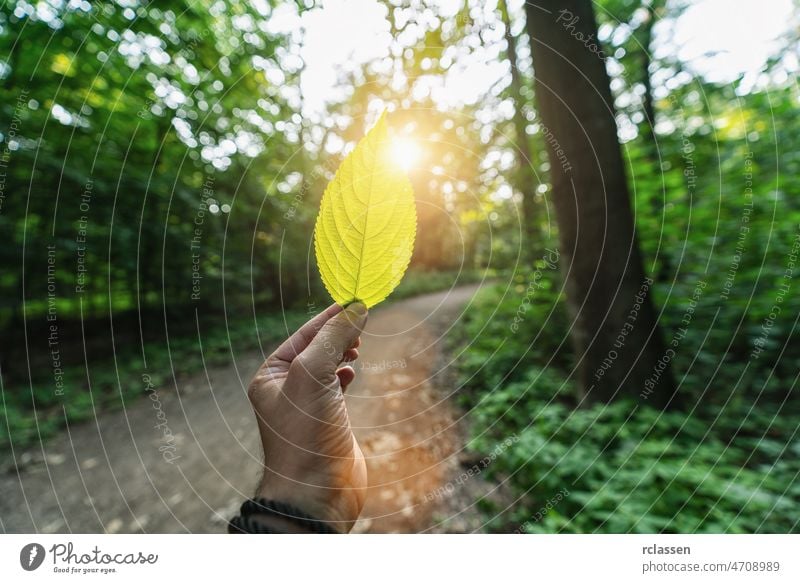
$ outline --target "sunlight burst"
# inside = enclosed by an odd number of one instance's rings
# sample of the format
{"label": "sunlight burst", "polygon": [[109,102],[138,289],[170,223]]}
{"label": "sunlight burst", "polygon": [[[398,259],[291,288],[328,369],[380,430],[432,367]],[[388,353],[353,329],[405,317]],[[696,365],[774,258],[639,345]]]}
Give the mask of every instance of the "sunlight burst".
{"label": "sunlight burst", "polygon": [[422,155],[422,151],[420,147],[414,140],[407,138],[396,138],[392,144],[392,158],[395,163],[407,171],[415,167]]}

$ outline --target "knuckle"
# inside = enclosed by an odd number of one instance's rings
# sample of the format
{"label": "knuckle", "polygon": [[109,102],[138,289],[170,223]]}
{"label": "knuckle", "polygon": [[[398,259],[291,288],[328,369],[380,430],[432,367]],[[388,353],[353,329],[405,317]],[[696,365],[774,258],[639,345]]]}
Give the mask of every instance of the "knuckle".
{"label": "knuckle", "polygon": [[257,399],[257,398],[260,393],[260,387],[258,382],[254,380],[249,385],[247,391],[247,396],[251,403],[254,403]]}
{"label": "knuckle", "polygon": [[267,369],[273,368],[278,366],[282,362],[280,358],[275,354],[277,353],[272,353],[265,361],[263,366],[262,364],[262,368]]}

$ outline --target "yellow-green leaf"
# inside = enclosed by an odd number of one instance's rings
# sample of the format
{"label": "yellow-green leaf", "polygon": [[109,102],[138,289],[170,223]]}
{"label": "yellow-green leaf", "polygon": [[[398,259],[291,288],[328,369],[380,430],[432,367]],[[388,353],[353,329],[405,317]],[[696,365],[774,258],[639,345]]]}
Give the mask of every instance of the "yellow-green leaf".
{"label": "yellow-green leaf", "polygon": [[399,283],[411,258],[416,230],[416,211],[411,183],[401,166],[391,159],[391,145],[384,113],[376,124],[344,160],[324,193],[316,223],[314,240],[317,262],[325,287],[336,302],[343,306],[359,300],[369,308],[385,299]]}

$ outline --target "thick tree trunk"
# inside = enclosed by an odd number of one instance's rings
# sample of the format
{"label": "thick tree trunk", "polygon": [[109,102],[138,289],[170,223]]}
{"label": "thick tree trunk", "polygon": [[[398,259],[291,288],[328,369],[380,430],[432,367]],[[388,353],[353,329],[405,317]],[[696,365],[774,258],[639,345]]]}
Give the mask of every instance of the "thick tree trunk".
{"label": "thick tree trunk", "polygon": [[566,0],[542,3],[542,7],[526,4],[526,13],[535,73],[535,91],[551,165],[554,205],[559,228],[561,269],[566,281],[567,300],[574,322],[571,334],[576,351],[577,379],[587,401],[607,402],[626,394],[661,408],[673,402],[674,385],[667,366],[671,353],[665,353],[650,295],[652,282],[644,276],[629,198],[629,193],[618,138],[609,80],[597,38],[597,29],[591,0]]}

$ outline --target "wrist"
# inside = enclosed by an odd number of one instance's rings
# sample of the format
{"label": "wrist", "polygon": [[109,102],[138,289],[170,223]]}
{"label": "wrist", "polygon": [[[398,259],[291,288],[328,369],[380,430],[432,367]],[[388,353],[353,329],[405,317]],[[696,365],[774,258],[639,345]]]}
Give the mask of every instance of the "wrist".
{"label": "wrist", "polygon": [[326,524],[339,533],[348,533],[357,519],[360,508],[354,510],[349,508],[351,505],[344,502],[342,493],[338,490],[312,486],[277,478],[268,478],[266,475],[256,490],[256,496],[270,500],[278,501],[295,507],[299,510]]}

